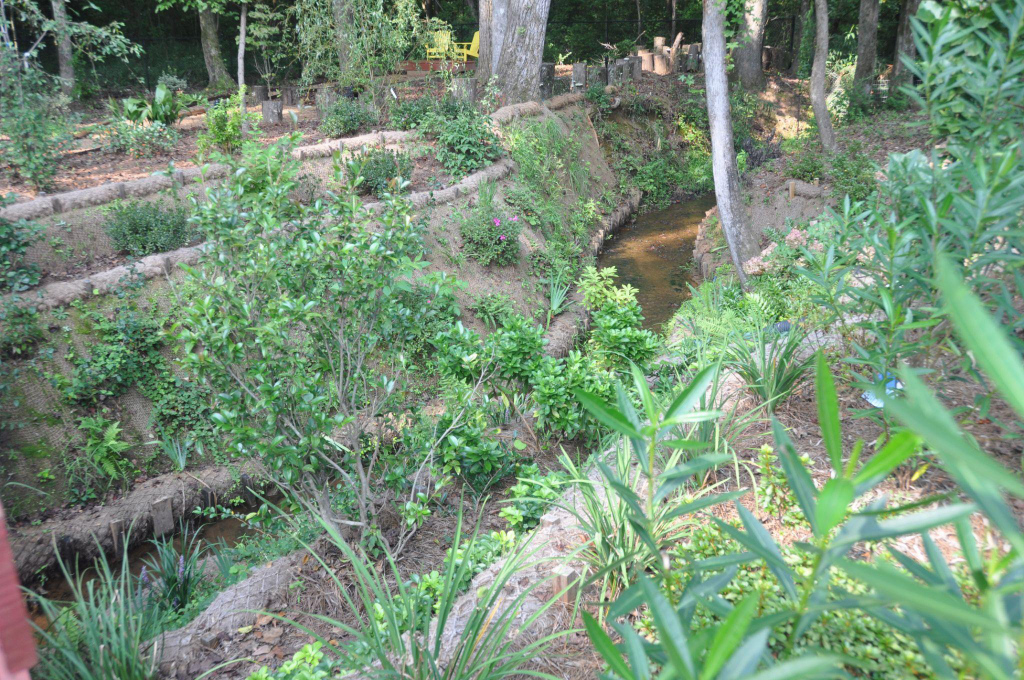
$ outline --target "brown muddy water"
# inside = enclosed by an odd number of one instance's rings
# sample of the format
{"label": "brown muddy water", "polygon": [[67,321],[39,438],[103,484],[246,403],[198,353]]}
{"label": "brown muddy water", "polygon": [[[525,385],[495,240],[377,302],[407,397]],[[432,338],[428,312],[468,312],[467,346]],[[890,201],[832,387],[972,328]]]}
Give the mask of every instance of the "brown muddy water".
{"label": "brown muddy water", "polygon": [[637,297],[645,315],[644,327],[656,331],[675,314],[681,303],[691,296],[687,284],[696,286],[699,282],[699,273],[694,265],[693,248],[699,225],[708,210],[716,204],[714,194],[707,195],[675,204],[665,209],[638,215],[633,223],[624,227],[605,243],[604,249],[597,259],[598,268],[616,266],[619,285],[629,284],[638,290]]}

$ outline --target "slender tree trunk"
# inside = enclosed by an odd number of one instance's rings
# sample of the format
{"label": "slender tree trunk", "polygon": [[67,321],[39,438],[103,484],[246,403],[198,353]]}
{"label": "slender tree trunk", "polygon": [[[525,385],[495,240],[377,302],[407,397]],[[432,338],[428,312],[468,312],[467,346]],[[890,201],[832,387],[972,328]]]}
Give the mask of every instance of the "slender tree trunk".
{"label": "slender tree trunk", "polygon": [[876,70],[877,32],[879,13],[879,0],[861,0],[859,13],[858,28],[858,52],[854,80],[855,86],[860,88],[865,95],[869,94]]}
{"label": "slender tree trunk", "polygon": [[477,62],[476,73],[479,88],[484,88],[488,79],[492,72],[493,37],[492,32],[493,0],[480,0],[478,17],[480,38],[479,51]]}
{"label": "slender tree trunk", "polygon": [[[343,78],[349,67],[350,57],[348,31],[352,24],[351,4],[347,0],[331,0],[331,5],[337,53],[340,73]],[[428,19],[430,6],[429,1],[425,6]]]}
{"label": "slender tree trunk", "polygon": [[747,0],[745,7],[743,32],[740,38],[740,45],[733,50],[733,57],[739,82],[743,89],[749,91],[762,91],[766,85],[766,81],[762,66],[762,58],[763,42],[767,12],[768,0]]}
{"label": "slender tree trunk", "polygon": [[509,104],[536,99],[539,95],[539,69],[542,59],[550,0],[492,0],[491,34],[492,50],[490,57],[491,70],[496,84]]}
{"label": "slender tree trunk", "polygon": [[230,76],[221,53],[217,27],[217,20],[211,10],[207,9],[199,12],[201,43],[205,63],[208,74],[208,89],[215,91],[232,89],[234,84]]}
{"label": "slender tree trunk", "polygon": [[793,43],[793,48],[792,61],[790,71],[791,77],[798,77],[801,62],[800,57],[802,46],[803,35],[805,30],[805,23],[811,9],[810,0],[801,0],[800,10],[798,16],[796,17],[795,32]]}
{"label": "slender tree trunk", "polygon": [[640,0],[636,0],[637,16],[637,32],[638,40],[643,31],[641,4]]}
{"label": "slender tree trunk", "polygon": [[909,72],[903,62],[904,57],[910,60],[916,59],[916,48],[913,42],[913,32],[910,18],[916,15],[921,0],[903,0],[899,17],[890,92],[894,92],[908,80]]}
{"label": "slender tree trunk", "polygon": [[56,29],[55,39],[57,48],[60,80],[62,93],[70,97],[73,93],[75,85],[75,76],[73,64],[72,44],[69,29],[65,0],[51,0],[51,2]]}
{"label": "slender tree trunk", "polygon": [[670,33],[675,36],[677,32],[676,28],[677,16],[677,0],[671,0],[671,29]]}
{"label": "slender tree trunk", "polygon": [[734,145],[726,68],[725,20],[723,14],[724,0],[705,0],[703,15],[703,50],[707,107],[710,126],[714,183],[719,217],[732,259],[741,283],[746,284],[746,277],[742,268],[743,261],[758,254],[758,241],[747,227]]}
{"label": "slender tree trunk", "polygon": [[815,0],[815,46],[810,85],[811,101],[822,145],[827,152],[834,153],[837,149],[835,134],[830,118],[826,102],[825,83],[829,33],[827,0]]}
{"label": "slender tree trunk", "polygon": [[248,127],[246,116],[245,68],[244,63],[247,25],[247,3],[242,2],[240,18],[240,30],[238,44],[237,67],[237,74],[240,91],[241,128],[243,135],[248,131]]}

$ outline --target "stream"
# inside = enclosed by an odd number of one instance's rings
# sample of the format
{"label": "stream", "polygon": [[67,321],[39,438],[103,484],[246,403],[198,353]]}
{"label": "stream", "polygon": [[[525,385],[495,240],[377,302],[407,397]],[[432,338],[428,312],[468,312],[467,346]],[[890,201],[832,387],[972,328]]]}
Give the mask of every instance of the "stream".
{"label": "stream", "polygon": [[715,194],[709,194],[675,204],[665,209],[637,215],[633,223],[624,227],[605,243],[605,248],[596,261],[599,268],[614,266],[618,272],[618,285],[629,284],[638,290],[637,297],[644,314],[644,328],[656,331],[675,314],[681,303],[691,296],[687,284],[696,286],[699,281],[699,273],[693,263],[693,248],[699,225],[708,210],[715,205]]}

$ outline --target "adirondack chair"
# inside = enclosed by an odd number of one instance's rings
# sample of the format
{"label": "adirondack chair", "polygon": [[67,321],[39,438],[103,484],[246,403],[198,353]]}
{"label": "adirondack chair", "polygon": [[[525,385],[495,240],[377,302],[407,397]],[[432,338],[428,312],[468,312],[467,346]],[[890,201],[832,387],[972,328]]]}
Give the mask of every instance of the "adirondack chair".
{"label": "adirondack chair", "polygon": [[436,31],[433,35],[431,44],[426,47],[426,53],[427,59],[435,60],[446,59],[452,49],[453,45],[451,33],[447,31]]}
{"label": "adirondack chair", "polygon": [[475,59],[479,57],[479,49],[480,35],[478,30],[474,35],[471,43],[454,43],[454,47],[458,58],[462,61],[468,61],[469,57]]}

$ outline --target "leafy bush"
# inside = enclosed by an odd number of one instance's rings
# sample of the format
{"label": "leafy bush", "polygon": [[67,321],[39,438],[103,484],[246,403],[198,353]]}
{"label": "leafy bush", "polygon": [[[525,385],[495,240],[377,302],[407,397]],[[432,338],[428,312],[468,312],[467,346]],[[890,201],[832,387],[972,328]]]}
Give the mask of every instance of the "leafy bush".
{"label": "leafy bush", "polygon": [[334,103],[320,123],[319,128],[324,135],[334,138],[349,135],[374,122],[376,118],[373,113],[355,100],[343,98]]}
{"label": "leafy bush", "polygon": [[189,223],[189,212],[185,206],[177,204],[167,210],[160,203],[133,200],[116,202],[104,209],[108,218],[105,229],[115,248],[136,257],[175,250],[185,245],[195,237],[195,230]]}
{"label": "leafy bush", "polygon": [[508,445],[496,437],[501,431],[488,424],[487,410],[472,404],[463,414],[445,413],[438,418],[436,423],[424,423],[418,428],[411,428],[403,433],[404,448],[415,455],[431,443],[436,432],[445,433],[436,446],[436,455],[443,473],[459,475],[476,493],[482,493],[513,470],[518,458]]}
{"label": "leafy bush", "polygon": [[[143,585],[148,588],[153,605],[166,611],[174,612],[183,609],[192,601],[196,589],[202,579],[202,571],[199,561],[205,551],[201,547],[198,531],[183,526],[178,538],[166,537],[152,540],[156,553],[144,560],[145,566],[140,577]],[[180,541],[180,551],[175,543]]]}
{"label": "leafy bush", "polygon": [[466,382],[472,381],[479,377],[485,360],[480,336],[474,330],[466,329],[460,321],[453,326],[436,334],[431,343],[436,349],[436,359],[439,375],[443,378],[450,378]]}
{"label": "leafy bush", "polygon": [[541,475],[539,466],[535,463],[520,466],[517,476],[517,483],[508,490],[508,504],[498,513],[508,521],[510,526],[518,532],[527,531],[536,527],[548,506],[559,498],[568,477],[564,472],[556,471],[545,475]]}
{"label": "leafy bush", "polygon": [[126,120],[135,124],[158,123],[168,127],[175,125],[179,120],[186,107],[170,87],[161,82],[157,86],[152,100],[133,98],[123,99],[119,108],[115,102],[108,102],[108,108],[117,120]]}
{"label": "leafy bush", "polygon": [[[206,117],[206,130],[198,136],[197,143],[200,153],[206,153],[215,149],[228,154],[239,152],[247,136],[243,134],[243,115],[241,111],[241,103],[244,93],[244,87],[228,98],[221,100],[214,105],[207,108]],[[247,138],[252,139],[259,135],[258,123],[261,119],[260,114],[247,112],[244,116],[248,129]]]}
{"label": "leafy bush", "polygon": [[497,373],[502,379],[528,384],[529,380],[543,356],[543,347],[546,342],[543,326],[533,323],[519,314],[511,314],[503,326],[487,337],[486,345],[495,360]]}
{"label": "leafy bush", "polygon": [[135,158],[149,157],[162,153],[169,153],[173,151],[180,137],[178,132],[160,122],[155,122],[147,125],[124,120],[120,120],[111,124],[108,130],[108,145],[112,150],[124,153]]}
{"label": "leafy bush", "polygon": [[396,181],[400,178],[404,184],[411,179],[413,168],[412,160],[408,152],[399,152],[382,149],[370,149],[357,158],[363,164],[360,173],[363,179],[363,187],[377,197],[381,197],[387,192],[398,193],[404,190],[405,186],[399,186]]}
{"label": "leafy bush", "polygon": [[852,141],[844,152],[836,155],[832,158],[830,175],[833,183],[833,194],[840,199],[844,196],[849,196],[851,201],[860,201],[867,200],[877,189],[874,164],[868,155],[864,152],[863,146],[860,142]]}
{"label": "leafy bush", "polygon": [[474,109],[461,111],[456,117],[443,121],[437,133],[438,150],[436,156],[447,172],[454,176],[463,176],[483,168],[499,158],[502,152],[500,141],[493,130],[490,118]]}
{"label": "leafy bush", "polygon": [[778,406],[787,399],[811,364],[812,357],[800,358],[799,355],[804,334],[794,329],[782,336],[772,328],[768,330],[759,328],[754,334],[750,344],[741,339],[731,344],[727,350],[728,362],[746,382],[748,387],[758,396],[768,412],[773,413]]}
{"label": "leafy bush", "polygon": [[506,323],[516,312],[514,300],[507,295],[499,293],[490,293],[478,297],[471,308],[475,315],[490,328],[497,329]]}
{"label": "leafy bush", "polygon": [[319,641],[304,646],[278,668],[272,671],[266,665],[250,675],[245,680],[325,680],[335,675],[340,668],[340,663],[336,659],[326,658],[322,650],[324,643]]}
{"label": "leafy bush", "polygon": [[816,179],[821,179],[825,177],[825,163],[821,153],[811,149],[804,149],[801,153],[794,157],[789,163],[788,170],[788,174],[797,179],[807,182],[812,182]]}
{"label": "leafy bush", "polygon": [[565,359],[555,359],[551,357],[543,357],[531,376],[533,412],[538,431],[549,436],[556,435],[571,439],[592,429],[593,421],[589,420],[575,396],[576,390],[583,390],[609,399],[611,395],[611,385],[608,372],[591,356],[582,354],[576,350],[571,350]]}
{"label": "leafy bush", "polygon": [[[43,229],[38,225],[24,220],[14,222],[0,216],[0,291],[19,292],[37,284],[42,276],[39,267],[35,263],[26,264],[23,259],[29,247],[39,239]],[[0,196],[0,208],[12,204],[14,200],[14,196]]]}
{"label": "leafy bush", "polygon": [[0,307],[0,357],[20,357],[27,356],[34,346],[45,338],[44,329],[40,326],[38,312],[34,306],[19,304],[20,299],[5,300]]}
{"label": "leafy bush", "polygon": [[108,420],[101,416],[79,418],[78,429],[86,434],[84,449],[91,460],[111,479],[126,482],[135,471],[134,465],[126,458],[121,455],[131,448],[131,444],[122,440],[120,423]]}
{"label": "leafy bush", "polygon": [[491,181],[480,185],[477,207],[461,220],[460,230],[464,243],[464,249],[484,266],[494,263],[500,266],[510,266],[518,263],[520,247],[518,237],[521,230],[521,226],[518,215],[509,216],[493,204],[496,187]]}
{"label": "leafy bush", "polygon": [[51,188],[61,156],[73,143],[70,124],[71,118],[64,101],[53,93],[58,91],[55,80],[32,63],[23,69],[20,55],[13,50],[4,49],[0,55],[0,107],[3,111],[0,121],[0,166],[9,166],[14,175],[38,189],[45,190]]}
{"label": "leafy bush", "polygon": [[610,366],[623,368],[631,361],[642,367],[652,358],[660,346],[657,336],[641,327],[643,320],[641,308],[635,297],[637,291],[629,285],[618,287],[614,285],[615,267],[604,268],[599,271],[594,267],[586,267],[579,283],[584,299],[584,306],[592,313],[592,326],[589,344],[591,350]]}
{"label": "leafy bush", "polygon": [[400,130],[406,130],[418,128],[431,114],[434,109],[434,100],[428,96],[422,96],[415,99],[408,99],[392,103],[389,110],[389,119],[392,126]]}
{"label": "leafy bush", "polygon": [[405,334],[405,340],[411,354],[416,355],[424,352],[438,334],[453,329],[461,314],[456,292],[465,287],[465,283],[453,278],[444,272],[432,272],[414,281],[408,290],[400,290],[396,316],[398,324]]}

